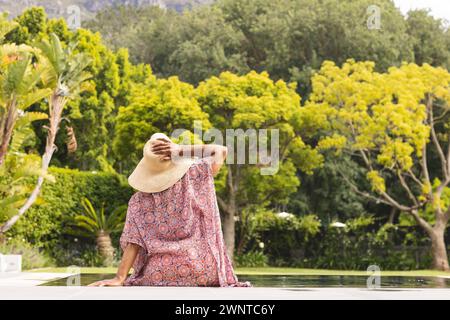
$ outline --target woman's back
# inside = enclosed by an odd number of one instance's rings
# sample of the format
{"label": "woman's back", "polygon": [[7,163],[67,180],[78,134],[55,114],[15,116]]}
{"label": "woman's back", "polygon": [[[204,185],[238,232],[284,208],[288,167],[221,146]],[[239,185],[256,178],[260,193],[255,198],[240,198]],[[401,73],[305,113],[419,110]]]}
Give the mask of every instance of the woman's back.
{"label": "woman's back", "polygon": [[211,166],[211,158],[204,158],[195,162],[181,179],[171,187],[161,192],[153,193],[136,192],[130,199],[126,223],[121,239],[122,249],[129,243],[134,243],[140,245],[141,249],[134,264],[134,274],[126,281],[125,285],[180,286],[247,286],[248,284],[238,282],[226,252],[222,234]]}

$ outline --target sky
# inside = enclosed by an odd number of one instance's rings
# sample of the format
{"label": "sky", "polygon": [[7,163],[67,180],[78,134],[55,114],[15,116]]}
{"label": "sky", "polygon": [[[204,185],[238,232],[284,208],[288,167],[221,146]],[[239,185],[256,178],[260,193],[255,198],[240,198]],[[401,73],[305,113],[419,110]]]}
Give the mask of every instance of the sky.
{"label": "sky", "polygon": [[409,10],[414,9],[428,8],[431,9],[431,13],[434,17],[445,19],[450,22],[450,0],[394,0],[396,6],[400,8],[405,15]]}

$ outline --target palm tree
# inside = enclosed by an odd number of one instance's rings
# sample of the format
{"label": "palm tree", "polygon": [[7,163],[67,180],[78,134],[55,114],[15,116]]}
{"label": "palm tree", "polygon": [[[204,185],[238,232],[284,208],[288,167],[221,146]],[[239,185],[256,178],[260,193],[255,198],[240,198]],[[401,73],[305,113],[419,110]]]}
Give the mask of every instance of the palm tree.
{"label": "palm tree", "polygon": [[[0,47],[0,166],[2,165],[6,156],[11,139],[15,124],[20,113],[24,111],[35,103],[51,95],[52,90],[48,88],[38,88],[42,74],[48,72],[47,67],[39,62],[42,58],[34,48],[25,45],[5,44]],[[37,63],[32,63],[32,59],[37,60]]]}
{"label": "palm tree", "polygon": [[79,228],[85,231],[85,233],[75,232],[79,234],[96,238],[96,242],[99,253],[103,260],[105,265],[111,265],[114,257],[114,248],[112,245],[110,234],[122,231],[124,224],[124,220],[126,213],[126,206],[122,206],[115,209],[110,215],[106,216],[104,210],[104,206],[102,206],[100,210],[95,210],[91,202],[87,198],[83,198],[82,203],[85,212],[74,217],[74,225]]}
{"label": "palm tree", "polygon": [[40,50],[44,58],[40,63],[44,72],[39,76],[46,87],[52,88],[52,92],[49,101],[49,126],[46,127],[47,131],[46,147],[42,158],[41,167],[42,175],[39,176],[35,187],[27,200],[16,215],[12,217],[4,224],[0,228],[0,234],[9,230],[17,221],[35,202],[39,194],[53,154],[56,149],[55,141],[62,118],[63,111],[68,101],[77,97],[80,92],[84,91],[87,87],[87,81],[91,76],[86,70],[92,61],[85,53],[74,53],[76,43],[69,43],[64,50],[58,37],[52,33],[49,40],[44,40],[36,45]]}

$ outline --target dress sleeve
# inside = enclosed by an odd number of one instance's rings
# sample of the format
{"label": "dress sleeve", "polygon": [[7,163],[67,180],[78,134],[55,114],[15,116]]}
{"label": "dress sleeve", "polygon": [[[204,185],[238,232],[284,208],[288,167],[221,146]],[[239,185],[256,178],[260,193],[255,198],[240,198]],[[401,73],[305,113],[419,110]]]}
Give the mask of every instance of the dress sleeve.
{"label": "dress sleeve", "polygon": [[122,234],[120,238],[120,244],[123,252],[129,243],[133,243],[138,245],[146,250],[145,244],[142,238],[137,224],[136,223],[136,217],[140,212],[141,209],[138,194],[134,194],[131,198],[128,204],[128,208],[124,228]]}

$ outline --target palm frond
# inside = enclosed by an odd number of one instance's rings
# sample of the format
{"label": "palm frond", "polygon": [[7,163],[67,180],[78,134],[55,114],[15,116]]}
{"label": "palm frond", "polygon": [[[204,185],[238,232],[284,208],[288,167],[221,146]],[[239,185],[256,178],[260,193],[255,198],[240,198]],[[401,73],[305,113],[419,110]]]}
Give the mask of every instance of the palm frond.
{"label": "palm frond", "polygon": [[84,207],[86,215],[94,220],[98,220],[98,216],[97,213],[92,204],[87,198],[83,198],[82,201],[82,206]]}
{"label": "palm frond", "polygon": [[38,112],[25,112],[22,116],[17,119],[15,128],[18,129],[28,126],[33,122],[35,121],[48,119],[48,115],[46,113]]}
{"label": "palm frond", "polygon": [[84,212],[76,216],[72,219],[72,223],[74,227],[83,229],[93,234],[90,236],[96,236],[98,231],[102,230],[108,233],[120,232],[123,228],[126,212],[127,206],[121,206],[117,208],[109,215],[105,213],[104,204],[99,210],[95,210],[91,202],[86,198],[82,198],[82,205],[84,208]]}
{"label": "palm frond", "polygon": [[74,220],[77,224],[79,223],[83,223],[88,225],[92,228],[96,230],[98,230],[100,229],[98,224],[97,221],[94,220],[86,216],[82,215],[79,215],[75,217]]}
{"label": "palm frond", "polygon": [[18,107],[22,109],[22,110],[26,110],[28,108],[32,105],[48,97],[52,94],[52,90],[50,88],[47,88],[43,89],[39,89],[31,91],[27,91],[30,93],[24,95],[19,101],[19,103]]}
{"label": "palm frond", "polygon": [[106,224],[110,232],[118,232],[122,231],[124,225],[126,213],[127,213],[127,205],[122,205],[124,206],[120,206],[113,210],[113,211],[108,217]]}
{"label": "palm frond", "polygon": [[16,61],[9,64],[8,69],[5,80],[4,88],[4,92],[12,94],[17,92],[23,81],[31,62],[31,55],[26,52],[18,53],[16,54],[21,55]]}

